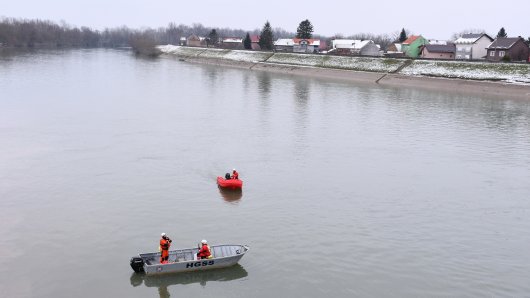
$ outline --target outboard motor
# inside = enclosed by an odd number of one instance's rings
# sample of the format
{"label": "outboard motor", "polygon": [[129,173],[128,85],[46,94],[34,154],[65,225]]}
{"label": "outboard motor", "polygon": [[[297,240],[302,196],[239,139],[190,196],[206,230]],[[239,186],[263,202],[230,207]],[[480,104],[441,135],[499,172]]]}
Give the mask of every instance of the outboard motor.
{"label": "outboard motor", "polygon": [[142,258],[140,257],[132,257],[130,261],[130,265],[132,268],[136,273],[140,273],[144,272],[144,262]]}

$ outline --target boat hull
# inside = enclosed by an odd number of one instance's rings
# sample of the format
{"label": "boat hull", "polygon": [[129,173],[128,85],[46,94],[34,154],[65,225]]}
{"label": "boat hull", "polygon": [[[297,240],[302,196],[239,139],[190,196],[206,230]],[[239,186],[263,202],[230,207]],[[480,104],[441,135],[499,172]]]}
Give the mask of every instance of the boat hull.
{"label": "boat hull", "polygon": [[249,247],[244,245],[221,245],[219,246],[211,246],[212,255],[215,257],[208,259],[196,260],[197,249],[174,250],[169,252],[169,262],[163,264],[159,263],[160,253],[156,253],[140,254],[139,257],[133,257],[133,259],[137,259],[141,258],[143,265],[139,271],[133,267],[133,269],[138,272],[145,272],[145,274],[150,275],[187,272],[229,267],[238,263],[239,261],[249,249]]}
{"label": "boat hull", "polygon": [[220,176],[218,176],[217,179],[217,183],[219,187],[227,189],[242,189],[243,183],[243,181],[239,179],[226,179]]}
{"label": "boat hull", "polygon": [[242,257],[241,255],[237,257],[233,257],[218,259],[208,259],[185,262],[162,264],[148,266],[144,266],[144,270],[147,275],[159,274],[172,273],[177,273],[195,271],[229,267],[237,264]]}

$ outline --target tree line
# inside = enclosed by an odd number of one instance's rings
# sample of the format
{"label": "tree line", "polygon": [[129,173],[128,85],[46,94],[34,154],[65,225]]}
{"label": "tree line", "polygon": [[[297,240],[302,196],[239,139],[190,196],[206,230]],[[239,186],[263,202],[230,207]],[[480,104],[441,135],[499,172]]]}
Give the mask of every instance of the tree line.
{"label": "tree line", "polygon": [[[206,27],[196,22],[192,26],[170,23],[167,27],[139,29],[133,29],[125,26],[114,28],[107,28],[103,30],[97,30],[84,26],[80,27],[72,26],[64,22],[58,23],[46,20],[34,20],[10,18],[0,18],[0,44],[7,47],[119,47],[130,46],[132,41],[142,38],[146,38],[157,44],[179,44],[180,38],[192,35],[207,36],[212,29],[216,29],[217,35],[225,37],[243,37],[248,31],[239,29]],[[280,28],[273,28],[274,36],[281,37],[292,36],[292,33]],[[258,35],[261,30],[255,29],[249,33]]]}
{"label": "tree line", "polygon": [[[240,29],[206,27],[199,23],[195,23],[191,26],[181,24],[169,23],[167,27],[139,29],[133,29],[125,26],[100,30],[96,30],[84,26],[80,27],[72,26],[64,22],[58,23],[46,20],[35,20],[8,18],[0,18],[0,45],[10,47],[118,47],[133,46],[137,44],[179,44],[180,38],[192,35],[207,36],[212,40],[216,40],[220,37],[244,37],[244,47],[249,49],[251,45],[250,40],[250,35],[260,35],[260,45],[263,50],[272,50],[274,40],[278,38],[289,38],[293,36],[300,38],[313,38],[325,40],[330,44],[332,38],[346,38],[351,39],[372,40],[383,49],[394,42],[403,42],[411,32],[404,28],[391,34],[381,34],[361,33],[348,36],[337,34],[332,37],[313,35],[313,26],[310,21],[306,19],[300,23],[295,34],[281,28],[273,28],[268,20],[261,29],[255,29],[251,31],[247,31]],[[502,37],[508,35],[502,27],[497,36]],[[473,33],[484,32],[484,30],[475,29],[465,33]],[[525,41],[530,44],[530,37]]]}

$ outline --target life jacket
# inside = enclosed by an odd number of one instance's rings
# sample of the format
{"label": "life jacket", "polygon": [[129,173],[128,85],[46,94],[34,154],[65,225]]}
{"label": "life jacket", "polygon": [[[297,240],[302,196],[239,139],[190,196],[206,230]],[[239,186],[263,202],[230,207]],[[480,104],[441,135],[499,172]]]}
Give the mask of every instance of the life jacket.
{"label": "life jacket", "polygon": [[160,249],[163,250],[169,250],[170,244],[169,240],[162,238],[160,241]]}
{"label": "life jacket", "polygon": [[234,171],[232,177],[232,179],[238,179],[238,172],[236,171]]}
{"label": "life jacket", "polygon": [[201,248],[199,252],[198,256],[202,258],[211,258],[211,254],[210,247],[206,244],[204,244]]}

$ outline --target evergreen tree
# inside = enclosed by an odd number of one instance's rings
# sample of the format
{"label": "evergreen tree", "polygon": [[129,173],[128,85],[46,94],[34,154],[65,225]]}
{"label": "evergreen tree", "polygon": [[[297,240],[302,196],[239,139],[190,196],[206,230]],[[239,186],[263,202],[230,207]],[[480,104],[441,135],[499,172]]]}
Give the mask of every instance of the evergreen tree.
{"label": "evergreen tree", "polygon": [[530,38],[529,36],[525,42],[529,47],[530,45]]}
{"label": "evergreen tree", "polygon": [[312,38],[313,28],[313,24],[312,26],[311,22],[307,19],[300,23],[297,29],[297,32],[296,37],[299,38],[304,39],[308,39]]}
{"label": "evergreen tree", "polygon": [[252,49],[251,43],[252,44],[250,36],[248,32],[247,33],[243,41],[244,48],[248,50]]}
{"label": "evergreen tree", "polygon": [[497,38],[502,37],[502,38],[506,38],[507,36],[507,34],[503,26],[499,31],[497,35]]}
{"label": "evergreen tree", "polygon": [[215,46],[218,44],[219,38],[218,34],[217,33],[216,29],[212,29],[208,36],[209,38],[209,44],[211,44]]}
{"label": "evergreen tree", "polygon": [[399,39],[398,38],[399,43],[403,43],[408,38],[406,32],[404,28],[403,28],[400,34]]}
{"label": "evergreen tree", "polygon": [[273,50],[273,38],[274,40],[272,29],[270,24],[268,20],[264,26],[260,34],[260,37],[259,44],[262,50]]}

